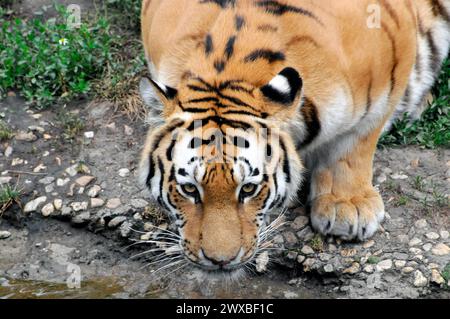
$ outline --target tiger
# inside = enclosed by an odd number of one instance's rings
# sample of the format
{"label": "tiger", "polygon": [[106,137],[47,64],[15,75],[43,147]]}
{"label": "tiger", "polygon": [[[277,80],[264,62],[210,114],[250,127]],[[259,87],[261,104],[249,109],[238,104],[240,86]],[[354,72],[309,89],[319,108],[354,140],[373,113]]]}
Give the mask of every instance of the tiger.
{"label": "tiger", "polygon": [[150,125],[139,167],[140,182],[148,189],[152,199],[165,211],[178,230],[180,247],[186,260],[205,272],[234,272],[255,261],[268,232],[269,216],[280,214],[297,203],[299,190],[308,187],[307,205],[312,228],[322,235],[357,241],[366,241],[378,231],[385,216],[383,199],[373,183],[373,160],[379,138],[399,114],[408,113],[412,119],[418,116],[449,52],[450,40],[450,2],[445,0],[143,0],[141,12],[141,32],[150,77],[142,77],[140,84],[141,96],[148,108]]}

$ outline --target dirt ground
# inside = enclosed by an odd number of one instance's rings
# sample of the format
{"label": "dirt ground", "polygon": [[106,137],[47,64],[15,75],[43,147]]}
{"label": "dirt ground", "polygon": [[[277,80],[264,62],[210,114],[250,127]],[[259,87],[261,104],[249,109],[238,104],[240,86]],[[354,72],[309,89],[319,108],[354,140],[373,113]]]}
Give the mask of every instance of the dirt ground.
{"label": "dirt ground", "polygon": [[[20,203],[13,204],[0,218],[0,298],[282,298],[450,298],[450,209],[449,204],[450,184],[450,149],[427,150],[416,147],[380,149],[376,154],[374,183],[382,191],[387,213],[382,230],[371,240],[364,243],[347,243],[314,235],[309,225],[308,217],[302,208],[293,209],[287,216],[290,223],[273,239],[280,252],[272,252],[272,262],[266,272],[250,274],[237,282],[230,283],[217,279],[206,284],[194,269],[184,269],[170,273],[172,269],[157,276],[152,273],[156,267],[148,267],[146,258],[129,258],[149,247],[127,247],[142,236],[147,236],[152,226],[165,223],[149,202],[148,193],[138,187],[135,176],[140,150],[146,134],[146,125],[141,122],[131,122],[126,116],[115,113],[112,104],[79,101],[62,110],[40,112],[27,108],[22,99],[12,96],[0,102],[0,118],[12,128],[15,137],[0,144],[0,186],[10,185],[21,190]],[[17,2],[14,8],[21,16],[30,15],[51,0]],[[79,0],[83,14],[95,7],[93,1]]]}
{"label": "dirt ground", "polygon": [[[141,248],[125,248],[142,235],[129,229],[147,232],[149,224],[163,224],[149,202],[148,192],[138,187],[135,174],[147,126],[141,122],[131,122],[126,116],[114,113],[113,106],[107,103],[78,102],[64,110],[65,116],[49,111],[38,112],[27,108],[19,97],[9,97],[0,104],[0,115],[16,135],[0,146],[0,183],[13,185],[22,190],[21,205],[15,204],[8,209],[0,220],[0,234],[5,231],[10,234],[0,241],[0,298],[30,297],[34,298],[65,297],[146,298],[183,297],[194,298],[217,297],[240,298],[244,297],[267,298],[404,298],[431,297],[450,298],[447,284],[441,274],[450,262],[449,215],[448,197],[449,193],[450,150],[426,150],[415,147],[379,150],[376,155],[374,183],[381,189],[387,208],[387,217],[380,232],[372,240],[365,243],[347,243],[314,235],[302,208],[293,209],[286,218],[292,221],[273,239],[282,253],[273,253],[273,261],[267,272],[250,274],[243,280],[233,283],[216,280],[206,285],[193,269],[176,271],[159,280],[152,275],[153,267],[145,267],[146,259],[129,259],[132,255],[141,252]],[[84,126],[74,139],[69,139],[68,118],[81,118]],[[68,283],[78,270],[81,278],[81,288],[70,289]]]}

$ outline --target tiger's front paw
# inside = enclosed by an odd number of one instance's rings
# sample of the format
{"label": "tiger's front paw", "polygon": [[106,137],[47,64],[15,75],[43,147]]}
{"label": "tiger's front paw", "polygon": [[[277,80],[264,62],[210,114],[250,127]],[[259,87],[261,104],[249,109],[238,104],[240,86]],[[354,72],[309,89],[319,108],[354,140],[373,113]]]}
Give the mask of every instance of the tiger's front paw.
{"label": "tiger's front paw", "polygon": [[319,196],[312,201],[311,212],[311,222],[315,230],[325,235],[331,234],[346,240],[350,240],[357,238],[362,241],[372,237],[379,227],[381,222],[384,218],[384,205],[381,197],[378,192],[373,189],[356,196],[338,198],[332,194],[328,194]]}

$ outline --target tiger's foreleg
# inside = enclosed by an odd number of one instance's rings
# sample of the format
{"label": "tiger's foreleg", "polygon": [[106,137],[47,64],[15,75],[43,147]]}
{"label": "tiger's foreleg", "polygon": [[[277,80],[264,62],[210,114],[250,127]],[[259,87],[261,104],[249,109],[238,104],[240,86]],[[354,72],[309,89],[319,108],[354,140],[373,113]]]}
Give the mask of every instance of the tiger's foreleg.
{"label": "tiger's foreleg", "polygon": [[311,210],[311,221],[314,228],[321,233],[335,235],[349,240],[355,238],[362,240],[369,238],[375,233],[384,217],[384,204],[379,192],[372,186],[373,157],[376,149],[377,142],[382,130],[382,125],[365,137],[359,139],[351,150],[332,164],[315,169],[312,173],[310,198]]}

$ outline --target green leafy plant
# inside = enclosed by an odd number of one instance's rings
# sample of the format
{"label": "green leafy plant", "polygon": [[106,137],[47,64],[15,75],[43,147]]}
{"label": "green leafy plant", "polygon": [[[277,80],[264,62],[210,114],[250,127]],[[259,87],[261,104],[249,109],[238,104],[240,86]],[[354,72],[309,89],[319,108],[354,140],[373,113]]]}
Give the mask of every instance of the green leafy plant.
{"label": "green leafy plant", "polygon": [[126,22],[130,28],[135,30],[139,30],[140,24],[140,13],[142,0],[107,0],[107,4],[111,7],[119,10],[121,14],[120,17],[126,20]]}
{"label": "green leafy plant", "polygon": [[44,108],[57,101],[62,99],[66,100],[90,92],[90,81],[99,76],[102,72],[105,65],[111,58],[110,46],[114,38],[110,31],[109,21],[101,17],[88,23],[82,23],[79,28],[72,28],[68,20],[69,15],[62,6],[56,6],[58,17],[46,20],[36,17],[29,20],[17,18],[10,20],[5,18],[4,11],[0,8],[0,95],[4,95],[8,90],[18,89],[28,102],[39,108]]}

